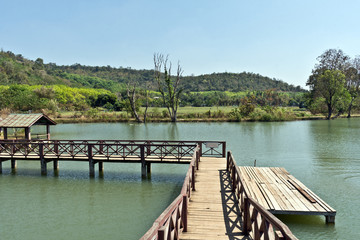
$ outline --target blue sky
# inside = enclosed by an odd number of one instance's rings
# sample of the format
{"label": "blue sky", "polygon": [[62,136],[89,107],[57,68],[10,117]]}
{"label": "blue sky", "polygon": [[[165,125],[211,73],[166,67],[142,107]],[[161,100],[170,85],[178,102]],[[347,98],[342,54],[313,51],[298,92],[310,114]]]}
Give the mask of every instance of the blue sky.
{"label": "blue sky", "polygon": [[251,1],[239,0],[226,1],[198,0],[167,1],[163,0],[111,0],[95,1],[91,0],[71,1],[36,0],[30,1],[0,0],[0,48],[34,60],[40,56],[46,63],[53,62],[59,65],[70,65],[76,63],[87,65],[109,65],[115,67],[130,67],[136,69],[153,69],[153,54],[158,52],[168,54],[173,63],[180,61],[185,75],[197,75],[216,72],[252,72],[304,87],[318,56],[330,48],[342,49],[345,53],[353,57],[360,54],[360,1],[334,0],[255,0]]}

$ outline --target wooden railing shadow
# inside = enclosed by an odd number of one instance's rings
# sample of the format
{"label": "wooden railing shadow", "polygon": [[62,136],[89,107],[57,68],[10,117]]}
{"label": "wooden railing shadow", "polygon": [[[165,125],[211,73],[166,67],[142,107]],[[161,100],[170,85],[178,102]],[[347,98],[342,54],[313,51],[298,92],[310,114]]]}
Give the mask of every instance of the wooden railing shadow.
{"label": "wooden railing shadow", "polygon": [[226,230],[226,233],[230,240],[243,240],[252,239],[247,236],[245,236],[242,230],[243,224],[239,206],[238,201],[234,192],[232,192],[232,188],[231,177],[229,172],[225,170],[221,170],[219,171],[221,190],[221,195],[223,206],[223,213]]}

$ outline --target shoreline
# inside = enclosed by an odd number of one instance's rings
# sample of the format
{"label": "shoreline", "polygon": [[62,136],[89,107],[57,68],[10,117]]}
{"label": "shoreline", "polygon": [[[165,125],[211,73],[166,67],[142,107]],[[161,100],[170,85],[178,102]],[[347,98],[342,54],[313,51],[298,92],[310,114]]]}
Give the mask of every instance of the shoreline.
{"label": "shoreline", "polygon": [[[249,119],[245,119],[237,120],[226,118],[179,118],[176,122],[194,122],[192,123],[199,122],[199,123],[206,122],[263,122],[285,122],[294,121],[317,120],[326,120],[326,116],[311,116],[309,117],[298,117],[294,119],[285,120],[269,121],[262,121]],[[53,118],[55,122],[62,124],[85,123],[138,123],[135,118],[122,119],[120,118],[103,119],[93,118]],[[145,123],[171,123],[171,119],[157,118],[155,119],[148,119]],[[335,119],[330,119],[333,120],[347,118],[345,114],[344,116],[340,116]],[[351,116],[351,118],[360,118],[360,115],[356,114]]]}

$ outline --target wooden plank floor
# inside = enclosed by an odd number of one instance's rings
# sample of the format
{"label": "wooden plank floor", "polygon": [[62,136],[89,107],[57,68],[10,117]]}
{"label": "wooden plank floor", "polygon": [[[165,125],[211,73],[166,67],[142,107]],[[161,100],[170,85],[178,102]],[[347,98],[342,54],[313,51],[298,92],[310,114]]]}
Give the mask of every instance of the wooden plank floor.
{"label": "wooden plank floor", "polygon": [[293,214],[316,215],[332,216],[333,218],[336,214],[336,211],[327,204],[319,197],[293,176],[288,173],[284,168],[274,167],[239,167],[245,186],[247,192],[263,206],[271,212],[275,214]]}
{"label": "wooden plank floor", "polygon": [[240,229],[240,217],[235,213],[240,211],[236,203],[234,194],[231,191],[230,177],[226,169],[226,158],[216,158],[202,157],[200,163],[199,169],[196,173],[196,183],[195,187],[196,191],[193,191],[190,200],[188,214],[188,232],[184,232],[180,235],[180,239],[185,240],[191,240],[204,239],[211,240],[234,239],[243,239],[243,235]]}

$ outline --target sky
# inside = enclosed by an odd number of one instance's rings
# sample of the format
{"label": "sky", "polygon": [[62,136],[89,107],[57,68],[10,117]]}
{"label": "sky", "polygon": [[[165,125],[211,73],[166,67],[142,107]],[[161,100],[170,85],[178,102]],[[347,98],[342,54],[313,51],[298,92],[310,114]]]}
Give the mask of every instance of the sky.
{"label": "sky", "polygon": [[238,73],[246,71],[256,73],[306,88],[306,82],[316,62],[317,57],[330,48],[341,49],[352,58],[360,54],[360,36],[359,21],[360,0],[229,0],[183,0],[179,1],[163,0],[64,0],[60,1],[50,0],[0,0],[0,48],[6,51],[11,51],[32,60],[42,58],[46,64],[50,62],[60,65],[80,64],[94,66],[130,67],[134,69],[153,69],[153,53],[167,54],[174,65],[179,61],[185,76],[225,72]]}

